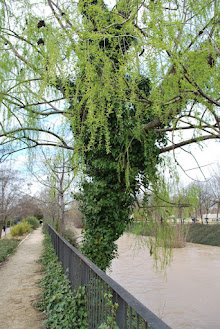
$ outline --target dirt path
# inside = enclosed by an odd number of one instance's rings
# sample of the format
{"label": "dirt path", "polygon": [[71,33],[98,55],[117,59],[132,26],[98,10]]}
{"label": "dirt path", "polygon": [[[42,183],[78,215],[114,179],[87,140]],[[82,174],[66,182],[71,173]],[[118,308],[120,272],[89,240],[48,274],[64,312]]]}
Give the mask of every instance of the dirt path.
{"label": "dirt path", "polygon": [[38,285],[39,280],[42,275],[40,272],[41,266],[38,261],[42,251],[43,234],[42,234],[41,228],[36,230],[25,239],[19,246],[15,254],[9,257],[9,258],[4,264],[0,266],[0,329],[43,329],[42,320],[42,313],[35,310],[32,304],[39,296],[40,291]]}

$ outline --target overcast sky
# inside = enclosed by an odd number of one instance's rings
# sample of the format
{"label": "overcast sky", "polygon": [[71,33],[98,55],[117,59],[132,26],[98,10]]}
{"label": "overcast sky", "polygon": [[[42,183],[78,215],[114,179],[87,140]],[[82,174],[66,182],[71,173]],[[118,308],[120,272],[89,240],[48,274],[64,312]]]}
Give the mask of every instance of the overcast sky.
{"label": "overcast sky", "polygon": [[[192,179],[196,179],[204,181],[204,180],[209,178],[213,174],[216,169],[216,165],[219,161],[220,164],[220,141],[209,140],[209,141],[204,142],[200,145],[204,145],[202,147],[196,144],[192,144],[189,148],[185,147],[186,150],[190,150],[193,156],[182,150],[178,149],[175,152],[177,160],[185,171],[185,174],[181,168],[178,170],[180,174],[182,182],[185,184],[191,183]],[[197,167],[199,163],[201,170]]]}

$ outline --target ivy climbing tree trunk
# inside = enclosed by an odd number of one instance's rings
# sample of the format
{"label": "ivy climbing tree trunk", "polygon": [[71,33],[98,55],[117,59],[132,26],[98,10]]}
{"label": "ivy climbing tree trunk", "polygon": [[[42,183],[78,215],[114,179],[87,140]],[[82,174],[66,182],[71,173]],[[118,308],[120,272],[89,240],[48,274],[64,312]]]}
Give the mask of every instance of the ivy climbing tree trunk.
{"label": "ivy climbing tree trunk", "polygon": [[[84,215],[84,229],[83,252],[102,269],[105,270],[117,253],[117,246],[115,242],[123,233],[131,220],[131,216],[135,202],[135,198],[140,185],[147,186],[152,179],[156,179],[156,167],[159,162],[159,150],[158,145],[166,145],[165,133],[145,132],[139,132],[136,125],[146,125],[157,117],[149,112],[147,117],[143,117],[144,106],[131,101],[132,91],[126,92],[126,85],[133,86],[133,92],[141,95],[147,99],[150,93],[150,82],[148,78],[140,74],[139,69],[125,73],[125,68],[129,63],[129,52],[137,42],[137,32],[134,25],[124,26],[124,24],[115,24],[114,13],[109,14],[103,2],[95,0],[91,2],[83,1],[79,3],[86,31],[89,25],[94,37],[82,40],[87,42],[89,56],[83,63],[79,60],[80,71],[76,83],[77,89],[81,91],[82,102],[79,97],[78,102],[81,106],[80,110],[81,128],[80,133],[85,147],[84,160],[86,177],[82,185],[82,189],[78,197],[81,201],[81,210]],[[102,132],[100,128],[90,128],[94,123],[91,117],[88,126],[83,125],[83,120],[90,115],[88,109],[90,105],[91,99],[84,99],[82,91],[86,89],[89,80],[94,82],[93,88],[99,90],[96,94],[97,99],[92,98],[93,106],[102,101],[103,112],[109,112],[103,116],[103,127],[108,128]],[[96,30],[100,23],[99,20],[100,14],[105,22],[105,26],[109,26],[107,33],[100,38]],[[118,15],[129,15],[131,8],[125,3],[120,2],[116,9]],[[122,80],[125,88],[120,96],[116,95],[118,81]],[[106,83],[110,90],[108,99],[102,96],[102,90],[106,88]],[[76,138],[78,137],[76,133],[78,128],[76,125],[73,129]],[[97,34],[97,41],[93,39]]]}

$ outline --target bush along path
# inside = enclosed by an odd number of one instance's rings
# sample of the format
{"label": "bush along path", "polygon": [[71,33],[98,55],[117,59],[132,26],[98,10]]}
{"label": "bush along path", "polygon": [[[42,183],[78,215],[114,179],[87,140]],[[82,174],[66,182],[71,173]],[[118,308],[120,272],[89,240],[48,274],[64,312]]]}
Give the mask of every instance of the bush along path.
{"label": "bush along path", "polygon": [[41,271],[41,265],[38,261],[40,258],[42,251],[42,247],[43,235],[40,227],[27,237],[18,247],[15,254],[11,255],[7,261],[0,266],[0,329],[4,329],[8,328],[13,329],[22,329],[26,328],[31,329],[43,329],[42,313],[36,310],[33,304],[39,297],[40,293],[40,289],[38,283],[42,276]]}

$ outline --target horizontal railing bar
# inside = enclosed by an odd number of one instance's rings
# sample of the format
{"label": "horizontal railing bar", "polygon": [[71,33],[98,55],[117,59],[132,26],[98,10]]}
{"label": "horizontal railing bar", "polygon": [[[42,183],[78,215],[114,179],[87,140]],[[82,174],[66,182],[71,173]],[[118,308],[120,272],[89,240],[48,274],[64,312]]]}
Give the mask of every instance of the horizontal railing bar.
{"label": "horizontal railing bar", "polygon": [[49,225],[48,225],[51,230],[72,250],[75,254],[77,254],[80,259],[88,266],[104,281],[135,311],[146,321],[147,321],[149,326],[159,329],[171,329],[171,327],[170,327],[160,319],[152,312],[132,295],[124,288],[112,279],[105,273],[100,269],[91,261],[74,247],[67,241],[55,230]]}

